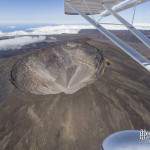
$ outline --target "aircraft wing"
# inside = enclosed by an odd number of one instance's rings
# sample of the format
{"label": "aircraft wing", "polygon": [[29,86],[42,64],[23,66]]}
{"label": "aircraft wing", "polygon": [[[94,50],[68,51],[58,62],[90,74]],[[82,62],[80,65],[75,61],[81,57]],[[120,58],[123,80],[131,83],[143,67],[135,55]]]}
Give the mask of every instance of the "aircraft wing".
{"label": "aircraft wing", "polygon": [[[125,10],[129,8],[131,8],[135,6],[143,3],[146,2],[150,1],[150,0],[124,0],[123,2],[119,3],[119,4],[112,7],[112,10],[116,11],[114,12],[119,12]],[[106,11],[103,12],[102,11],[101,16],[107,16],[111,14],[106,10]]]}
{"label": "aircraft wing", "polygon": [[127,54],[134,60],[147,70],[150,72],[150,60],[141,54],[136,49],[129,45],[121,39],[112,33],[104,27],[97,21],[93,18],[87,15],[91,15],[100,14],[101,16],[105,16],[112,15],[119,21],[128,28],[129,31],[141,41],[144,45],[150,49],[150,39],[140,31],[135,28],[134,25],[131,24],[118,14],[116,13],[130,8],[131,8],[139,4],[141,4],[150,0],[65,0],[65,13],[69,15],[80,15],[96,28],[100,32],[104,35]]}
{"label": "aircraft wing", "polygon": [[111,14],[106,10],[105,9],[103,6],[103,4],[107,5],[110,8],[117,12],[120,11],[130,8],[134,6],[145,2],[150,1],[150,0],[65,0],[65,14],[72,15],[78,15],[78,13],[69,7],[68,7],[67,3],[69,3],[77,9],[82,13],[86,14],[87,15],[101,14],[103,16],[107,16]]}

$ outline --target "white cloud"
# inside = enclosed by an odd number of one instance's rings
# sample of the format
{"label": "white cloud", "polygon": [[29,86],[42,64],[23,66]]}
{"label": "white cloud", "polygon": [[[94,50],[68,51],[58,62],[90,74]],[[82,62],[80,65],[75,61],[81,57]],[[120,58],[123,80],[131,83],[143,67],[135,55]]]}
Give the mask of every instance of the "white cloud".
{"label": "white cloud", "polygon": [[[11,39],[4,40],[0,40],[0,50],[17,49],[21,48],[23,46],[31,43],[40,42],[44,40],[45,38],[46,37],[42,35],[48,35],[61,34],[65,33],[66,34],[77,34],[83,29],[96,29],[91,25],[58,25],[54,26],[47,26],[36,28],[29,29],[28,31],[19,31],[9,32],[5,33],[0,31],[0,37],[7,36],[25,36],[23,37],[18,37]],[[102,25],[108,29],[115,30],[122,30],[127,29],[121,25]],[[148,24],[135,24],[138,28],[143,29],[150,29],[150,25]],[[32,35],[39,35],[39,37],[32,37]],[[54,40],[53,38],[53,41],[56,41],[56,39]]]}
{"label": "white cloud", "polygon": [[0,37],[7,36],[14,36],[25,35],[29,35],[28,32],[24,31],[14,31],[12,32],[0,32]]}
{"label": "white cloud", "polygon": [[[46,26],[37,28],[33,28],[26,31],[17,31],[5,33],[1,32],[0,33],[1,38],[3,36],[9,36],[26,35],[46,35],[63,34],[63,33],[70,34],[78,34],[80,30],[85,29],[96,29],[91,25],[58,25],[54,26]],[[101,25],[108,29],[115,30],[127,30],[125,29],[127,28],[122,25],[116,25],[106,24]],[[139,29],[148,30],[150,30],[150,24],[140,24],[138,23],[134,25]]]}
{"label": "white cloud", "polygon": [[0,50],[7,50],[12,49],[12,50],[16,49],[20,49],[22,46],[27,45],[33,43],[41,42],[45,40],[46,38],[45,36],[33,37],[29,36],[25,36],[23,37],[17,37],[12,39],[0,40]]}
{"label": "white cloud", "polygon": [[56,34],[60,34],[64,33],[69,34],[75,34],[80,33],[78,32],[82,29],[94,29],[94,27],[90,25],[58,25],[56,26],[47,26],[33,29],[32,34],[39,34],[37,35],[42,34],[51,35]]}
{"label": "white cloud", "polygon": [[25,35],[47,35],[62,34],[64,33],[69,34],[75,34],[80,33],[78,32],[82,29],[94,29],[94,27],[90,25],[57,25],[55,26],[47,26],[36,28],[34,28],[28,29],[28,33],[27,31],[17,31],[5,33],[2,33],[1,31],[0,35],[1,37],[4,36],[10,36]]}

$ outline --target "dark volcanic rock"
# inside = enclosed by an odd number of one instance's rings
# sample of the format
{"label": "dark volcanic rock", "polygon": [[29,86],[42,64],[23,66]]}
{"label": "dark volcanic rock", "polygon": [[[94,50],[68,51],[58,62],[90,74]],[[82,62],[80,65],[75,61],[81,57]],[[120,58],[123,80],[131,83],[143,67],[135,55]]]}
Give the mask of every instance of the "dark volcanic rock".
{"label": "dark volcanic rock", "polygon": [[94,83],[87,86],[72,94],[61,94],[40,96],[22,92],[13,86],[10,80],[10,73],[14,64],[22,58],[26,57],[25,55],[21,56],[21,55],[5,59],[0,59],[0,138],[0,150],[76,150],[99,150],[103,139],[112,133],[117,131],[129,129],[139,129],[144,128],[150,130],[150,82],[149,73],[144,70],[118,49],[107,42],[109,41],[104,42],[92,40],[88,40],[87,42],[103,51],[103,53],[105,60],[105,73],[96,75],[99,77]]}

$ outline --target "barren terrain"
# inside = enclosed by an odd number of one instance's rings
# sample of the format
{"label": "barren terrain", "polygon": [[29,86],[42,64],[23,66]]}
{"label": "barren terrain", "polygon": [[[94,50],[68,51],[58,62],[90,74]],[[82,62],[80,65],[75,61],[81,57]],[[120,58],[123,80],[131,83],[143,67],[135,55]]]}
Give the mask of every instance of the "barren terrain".
{"label": "barren terrain", "polygon": [[[1,57],[0,62],[0,150],[99,150],[102,142],[107,136],[114,132],[122,130],[133,129],[150,129],[150,73],[143,69],[119,49],[116,47],[109,41],[94,33],[86,35],[85,34],[77,35],[62,35],[57,37],[58,41],[56,42],[45,42],[37,44],[33,44],[24,47],[20,50],[14,51],[0,52]],[[43,49],[50,50],[54,46],[67,41],[73,41],[87,43],[99,49],[103,54],[105,67],[104,70],[97,75],[97,79],[94,83],[90,84],[74,93],[75,94],[66,94],[62,93],[53,95],[35,95],[28,92],[24,92],[18,89],[12,82],[11,74],[12,68],[16,62],[26,56]],[[145,55],[150,59],[150,53],[141,43],[125,34],[124,36],[128,37],[127,41],[131,44],[136,47]]]}

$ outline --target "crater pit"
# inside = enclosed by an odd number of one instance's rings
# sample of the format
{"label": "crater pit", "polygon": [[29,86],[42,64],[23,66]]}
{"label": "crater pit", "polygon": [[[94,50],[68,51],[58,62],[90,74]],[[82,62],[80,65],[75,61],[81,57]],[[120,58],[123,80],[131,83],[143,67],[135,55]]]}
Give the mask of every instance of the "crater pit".
{"label": "crater pit", "polygon": [[26,56],[15,64],[12,70],[11,75],[13,83],[17,88],[23,91],[28,92],[39,95],[55,94],[64,93],[68,94],[72,94],[76,92],[87,85],[92,83],[96,80],[96,76],[101,68],[103,62],[102,60],[103,58],[100,52],[94,47],[90,45],[85,42],[66,42],[60,44],[54,45],[50,48],[38,50],[38,51]]}

